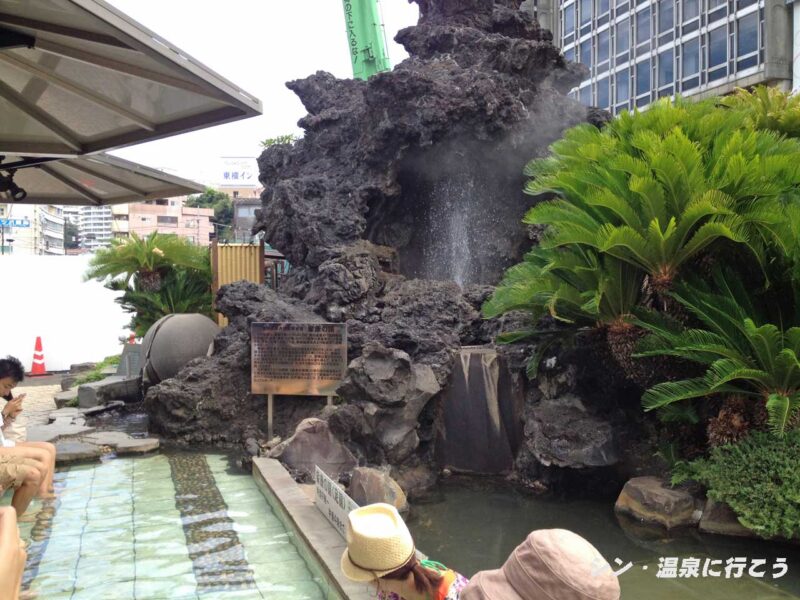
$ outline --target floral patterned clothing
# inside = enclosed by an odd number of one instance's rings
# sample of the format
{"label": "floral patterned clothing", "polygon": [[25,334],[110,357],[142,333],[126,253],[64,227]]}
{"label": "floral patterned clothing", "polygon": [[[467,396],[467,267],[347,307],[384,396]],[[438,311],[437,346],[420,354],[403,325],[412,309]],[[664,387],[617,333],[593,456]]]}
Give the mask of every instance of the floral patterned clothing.
{"label": "floral patterned clothing", "polygon": [[[450,569],[441,573],[442,579],[434,597],[432,600],[458,600],[460,596],[460,592],[465,588],[469,580],[460,574]],[[379,591],[377,596],[378,600],[405,600],[393,592],[387,592]]]}

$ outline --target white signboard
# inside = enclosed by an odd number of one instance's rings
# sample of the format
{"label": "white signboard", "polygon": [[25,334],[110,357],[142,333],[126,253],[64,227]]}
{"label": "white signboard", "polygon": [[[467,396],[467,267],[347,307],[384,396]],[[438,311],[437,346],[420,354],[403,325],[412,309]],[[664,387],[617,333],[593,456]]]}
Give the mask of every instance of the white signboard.
{"label": "white signboard", "polygon": [[250,187],[255,188],[261,185],[258,180],[258,166],[255,157],[222,157],[222,171],[219,183],[221,187],[225,187],[246,188]]}
{"label": "white signboard", "polygon": [[326,473],[317,466],[315,468],[316,506],[344,538],[346,534],[346,530],[349,512],[359,507],[341,488],[338,484],[329,477]]}

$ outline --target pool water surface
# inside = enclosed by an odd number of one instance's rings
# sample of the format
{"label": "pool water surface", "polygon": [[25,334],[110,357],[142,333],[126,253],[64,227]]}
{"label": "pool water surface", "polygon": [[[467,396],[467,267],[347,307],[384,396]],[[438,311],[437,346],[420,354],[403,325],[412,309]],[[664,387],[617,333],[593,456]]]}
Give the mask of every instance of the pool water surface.
{"label": "pool water surface", "polygon": [[[426,503],[418,503],[413,508],[409,525],[417,546],[432,558],[468,576],[480,570],[499,568],[517,545],[522,542],[530,531],[537,529],[562,528],[574,531],[593,543],[619,574],[622,600],[800,600],[800,548],[795,545],[784,545],[749,539],[699,534],[696,530],[668,533],[664,531],[620,526],[613,512],[613,500],[565,500],[528,497],[494,480],[455,480],[442,486]],[[726,578],[722,568],[719,576],[701,576],[658,577],[660,558],[700,560],[702,566],[706,559],[725,561],[731,557],[766,560],[767,567],[764,579],[743,576]],[[785,558],[789,570],[779,579],[772,579],[772,568],[778,558]]]}
{"label": "pool water surface", "polygon": [[[152,600],[227,599],[324,600],[324,584],[316,579],[250,475],[230,472],[227,456],[192,453],[164,453],[144,457],[107,459],[98,464],[71,467],[56,473],[56,500],[43,503],[36,501],[19,522],[22,538],[30,541],[23,588],[34,590],[42,600]],[[5,505],[11,500],[8,494],[3,498]]]}

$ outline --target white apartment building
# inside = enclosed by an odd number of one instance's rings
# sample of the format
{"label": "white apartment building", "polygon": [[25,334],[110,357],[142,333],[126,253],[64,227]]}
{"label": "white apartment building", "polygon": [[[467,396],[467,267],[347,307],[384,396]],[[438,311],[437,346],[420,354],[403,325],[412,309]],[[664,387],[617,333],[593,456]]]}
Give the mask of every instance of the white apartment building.
{"label": "white apartment building", "polygon": [[80,247],[92,251],[109,245],[112,238],[112,211],[110,206],[81,206],[78,217],[78,223],[80,243]]}
{"label": "white apartment building", "polygon": [[2,227],[2,233],[0,237],[0,252],[4,254],[65,255],[64,240],[64,226],[65,220],[62,207],[54,205],[0,204],[0,218],[11,219],[19,225]]}

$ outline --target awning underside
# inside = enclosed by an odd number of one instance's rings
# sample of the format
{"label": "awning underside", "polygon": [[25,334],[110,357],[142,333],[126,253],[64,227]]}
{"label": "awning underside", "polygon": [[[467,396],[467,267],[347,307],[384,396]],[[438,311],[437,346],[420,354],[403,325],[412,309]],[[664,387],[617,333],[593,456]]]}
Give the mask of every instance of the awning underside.
{"label": "awning underside", "polygon": [[0,0],[0,153],[33,156],[73,156],[115,148],[260,114],[260,102],[101,0]]}
{"label": "awning underside", "polygon": [[[171,197],[202,192],[203,186],[188,180],[170,175],[117,157],[102,154],[92,156],[46,162],[34,167],[28,167],[15,172],[14,183],[27,192],[27,197],[21,202],[38,204],[91,205],[105,205]],[[11,201],[0,194],[0,201]],[[19,157],[7,157],[13,160]]]}

